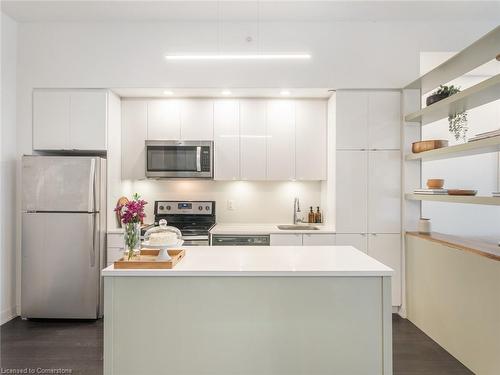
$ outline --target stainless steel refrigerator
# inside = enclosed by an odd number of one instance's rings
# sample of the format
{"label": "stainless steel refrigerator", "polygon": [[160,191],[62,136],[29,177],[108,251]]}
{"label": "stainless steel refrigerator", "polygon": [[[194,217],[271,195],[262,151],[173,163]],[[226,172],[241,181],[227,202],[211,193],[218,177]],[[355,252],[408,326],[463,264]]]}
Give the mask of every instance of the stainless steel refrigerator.
{"label": "stainless steel refrigerator", "polygon": [[98,157],[60,156],[24,156],[22,160],[22,243],[21,314],[23,318],[62,318],[95,319],[102,315],[102,284],[100,272],[105,262],[106,194],[106,160]]}

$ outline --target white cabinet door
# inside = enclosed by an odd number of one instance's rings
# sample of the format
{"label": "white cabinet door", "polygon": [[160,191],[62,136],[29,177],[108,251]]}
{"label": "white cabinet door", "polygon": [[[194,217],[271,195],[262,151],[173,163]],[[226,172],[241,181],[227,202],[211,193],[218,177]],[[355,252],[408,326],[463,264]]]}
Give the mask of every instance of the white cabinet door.
{"label": "white cabinet door", "polygon": [[181,101],[180,102],[181,134],[181,140],[214,140],[214,114],[213,99],[186,99]]}
{"label": "white cabinet door", "polygon": [[79,90],[71,92],[70,109],[70,148],[78,150],[107,150],[107,92],[104,90]]}
{"label": "white cabinet door", "polygon": [[326,180],[327,150],[327,103],[323,100],[297,100],[295,103],[295,111],[296,133],[295,137],[296,147],[295,161],[296,163],[296,176],[297,180]]}
{"label": "white cabinet door", "polygon": [[368,204],[367,200],[368,182],[368,161],[367,152],[363,151],[337,151],[336,180],[336,215],[337,231],[340,233],[367,233],[367,208]]}
{"label": "white cabinet door", "polygon": [[145,142],[147,135],[148,103],[142,100],[124,100],[122,103],[122,179],[136,180],[145,178],[145,168],[146,164],[145,153]]}
{"label": "white cabinet door", "polygon": [[[399,151],[374,151],[369,153],[369,165],[368,213],[368,232],[373,233],[401,233],[401,172],[400,168],[401,158]],[[340,199],[342,200],[342,194]]]}
{"label": "white cabinet door", "polygon": [[240,178],[240,150],[239,127],[239,104],[237,100],[216,100],[214,103],[214,157],[215,171],[214,180],[231,180]]}
{"label": "white cabinet door", "polygon": [[356,234],[352,234],[336,233],[336,246],[352,246],[361,251],[367,254],[368,248],[367,235],[364,233]]}
{"label": "white cabinet door", "polygon": [[303,242],[303,238],[302,234],[271,234],[270,237],[270,245],[273,246],[302,246]]}
{"label": "white cabinet door", "polygon": [[368,254],[382,263],[395,270],[395,273],[392,278],[392,306],[401,306],[401,293],[402,289],[401,282],[401,271],[402,267],[401,260],[401,234],[379,234],[375,235],[370,235],[368,241]]}
{"label": "white cabinet door", "polygon": [[147,122],[147,140],[181,140],[181,129],[180,106],[179,100],[175,99],[171,99],[169,100],[152,100],[148,103]]}
{"label": "white cabinet door", "polygon": [[33,150],[61,150],[70,148],[70,134],[69,130],[70,118],[70,95],[68,91],[63,91],[35,90],[33,93]]}
{"label": "white cabinet door", "polygon": [[338,90],[336,94],[336,137],[337,149],[364,149],[368,148],[368,93],[363,91],[348,91]]}
{"label": "white cabinet door", "polygon": [[310,246],[333,246],[337,243],[336,242],[335,234],[328,234],[324,233],[326,234],[303,234],[303,245],[305,246],[309,245]]}
{"label": "white cabinet door", "polygon": [[368,93],[368,143],[369,149],[400,149],[401,139],[400,140],[401,118],[401,100],[400,93],[395,91],[377,91]]}
{"label": "white cabinet door", "polygon": [[266,169],[267,151],[266,146],[267,142],[266,127],[266,101],[262,100],[246,99],[241,99],[240,103],[240,167],[241,179],[246,180],[266,180]]}
{"label": "white cabinet door", "polygon": [[267,104],[267,180],[286,180],[295,179],[295,122],[294,105],[293,101],[287,100],[269,100]]}

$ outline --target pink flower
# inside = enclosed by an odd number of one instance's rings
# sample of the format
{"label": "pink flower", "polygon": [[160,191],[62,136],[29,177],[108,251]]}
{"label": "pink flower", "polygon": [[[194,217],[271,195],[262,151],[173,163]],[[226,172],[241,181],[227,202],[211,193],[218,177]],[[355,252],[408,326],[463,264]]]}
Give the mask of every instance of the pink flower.
{"label": "pink flower", "polygon": [[147,203],[146,201],[140,199],[140,197],[138,194],[134,194],[133,200],[131,200],[124,205],[117,205],[115,208],[115,212],[121,212],[121,220],[124,224],[133,223],[137,223],[142,222],[145,216],[146,216],[144,212],[144,208]]}

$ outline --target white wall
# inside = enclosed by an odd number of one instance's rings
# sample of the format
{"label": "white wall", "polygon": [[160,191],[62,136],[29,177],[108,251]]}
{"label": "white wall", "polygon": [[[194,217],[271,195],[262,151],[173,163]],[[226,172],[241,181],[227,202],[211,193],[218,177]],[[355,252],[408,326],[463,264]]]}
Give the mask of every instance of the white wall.
{"label": "white wall", "polygon": [[[422,186],[424,187],[428,178],[445,178],[445,188],[474,189],[478,190],[478,195],[490,196],[492,192],[500,190],[499,181],[499,153],[493,153],[464,157],[425,162],[422,165]],[[500,206],[487,206],[428,202],[422,202],[422,215],[432,219],[433,230],[440,232],[458,235],[475,236],[492,236],[500,239]],[[494,130],[500,128],[500,100],[499,100],[468,111],[468,139],[479,133]],[[422,139],[447,139],[451,145],[464,142],[455,140],[454,136],[448,132],[448,120],[444,119],[430,125],[422,127]],[[421,58],[423,71],[434,65],[435,66],[447,58],[449,54],[423,53]],[[466,75],[451,82],[464,89],[490,77],[487,76],[476,76]],[[496,72],[500,73],[500,66]]]}
{"label": "white wall", "polygon": [[16,71],[17,39],[17,24],[11,19],[2,13],[1,19],[1,116],[0,155],[0,325],[16,316],[16,209],[16,162],[17,156],[16,151]]}
{"label": "white wall", "polygon": [[[155,200],[216,200],[216,207],[217,223],[288,223],[292,221],[294,197],[300,197],[302,213],[306,219],[309,206],[315,207],[321,204],[321,182],[285,181],[280,182],[256,181],[196,181],[190,180],[178,181],[142,180],[140,181],[123,181],[123,193],[130,197],[133,193],[137,192],[149,202],[146,208],[147,222],[152,222],[154,218],[153,210]],[[227,200],[233,200],[235,209],[230,211],[227,206]],[[107,224],[110,228],[117,222],[115,220]]]}

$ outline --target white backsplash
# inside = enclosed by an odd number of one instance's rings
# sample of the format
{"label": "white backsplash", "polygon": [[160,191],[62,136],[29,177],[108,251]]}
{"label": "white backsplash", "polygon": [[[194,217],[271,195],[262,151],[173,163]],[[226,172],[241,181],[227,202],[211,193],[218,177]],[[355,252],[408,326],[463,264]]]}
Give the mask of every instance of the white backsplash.
{"label": "white backsplash", "polygon": [[[315,207],[321,204],[321,182],[279,181],[275,182],[239,181],[203,181],[189,180],[184,181],[142,180],[138,181],[122,181],[123,194],[128,197],[137,191],[148,203],[146,210],[146,222],[152,222],[154,215],[154,200],[216,200],[217,223],[291,223],[293,212],[293,197],[299,197],[301,205],[302,214],[306,219],[309,206]],[[228,210],[228,200],[233,201],[234,209]]]}

